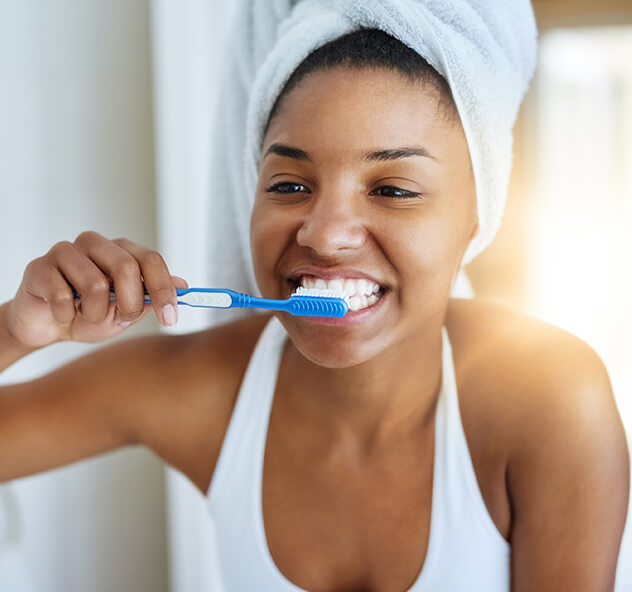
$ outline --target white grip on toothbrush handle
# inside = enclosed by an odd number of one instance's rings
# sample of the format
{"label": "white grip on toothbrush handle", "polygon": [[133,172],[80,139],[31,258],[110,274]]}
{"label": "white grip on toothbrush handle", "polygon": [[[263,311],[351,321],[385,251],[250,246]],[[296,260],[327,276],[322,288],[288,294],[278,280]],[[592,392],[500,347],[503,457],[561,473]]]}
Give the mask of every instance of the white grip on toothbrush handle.
{"label": "white grip on toothbrush handle", "polygon": [[178,303],[187,304],[191,306],[221,308],[230,308],[232,304],[232,299],[230,295],[224,292],[221,292],[191,292],[178,296]]}

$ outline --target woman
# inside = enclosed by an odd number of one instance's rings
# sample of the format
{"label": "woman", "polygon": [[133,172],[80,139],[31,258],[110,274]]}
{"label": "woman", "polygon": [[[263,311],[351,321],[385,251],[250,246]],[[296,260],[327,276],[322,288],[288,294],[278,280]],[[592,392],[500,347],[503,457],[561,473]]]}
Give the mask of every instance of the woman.
{"label": "woman", "polygon": [[[354,310],[338,322],[300,317],[259,315],[193,334],[138,337],[103,348],[34,381],[0,388],[0,449],[13,451],[1,459],[0,481],[31,474],[124,445],[144,444],[186,475],[206,496],[216,520],[222,573],[227,590],[443,590],[612,590],[628,498],[628,458],[625,437],[602,361],[584,342],[554,327],[481,301],[449,297],[467,248],[481,231],[469,146],[447,83],[415,52],[380,30],[359,30],[323,46],[299,66],[280,93],[265,125],[249,232],[255,276],[264,297],[286,298],[297,287],[335,283],[349,293]],[[143,282],[164,325],[176,322],[176,289],[187,282],[170,274],[160,255],[126,239],[111,240],[88,231],[30,263],[14,299],[0,307],[1,368],[31,351],[61,340],[104,341],[143,317],[153,305],[143,305]],[[117,305],[107,302],[110,278],[117,292]],[[81,293],[81,304],[74,303],[69,282]]]}

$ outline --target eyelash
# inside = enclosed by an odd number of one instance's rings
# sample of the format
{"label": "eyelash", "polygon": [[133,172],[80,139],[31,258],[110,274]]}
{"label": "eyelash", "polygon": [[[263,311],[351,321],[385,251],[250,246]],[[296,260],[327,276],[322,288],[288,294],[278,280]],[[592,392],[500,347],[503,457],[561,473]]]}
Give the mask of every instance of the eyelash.
{"label": "eyelash", "polygon": [[[409,191],[392,185],[384,185],[371,192],[372,195],[381,190],[387,189],[402,193],[402,195],[388,195],[378,194],[392,199],[411,199],[420,197],[422,193]],[[281,187],[293,186],[294,187],[302,187],[306,189],[305,186],[299,183],[287,182],[281,182],[267,188],[265,192],[272,192],[284,194],[286,195],[296,193],[296,191],[286,191],[281,189]],[[308,189],[307,193],[311,193]]]}
{"label": "eyelash", "polygon": [[305,186],[299,183],[289,182],[281,182],[271,186],[266,189],[266,192],[272,192],[284,194],[290,194],[297,193],[294,191],[284,191],[279,188],[283,187],[292,186],[297,187],[301,187],[305,188]]}
{"label": "eyelash", "polygon": [[390,185],[386,185],[378,188],[371,193],[386,189],[392,190],[402,193],[402,195],[384,195],[384,197],[389,197],[393,199],[407,199],[418,198],[422,195],[418,192],[414,192],[403,189],[396,186]]}

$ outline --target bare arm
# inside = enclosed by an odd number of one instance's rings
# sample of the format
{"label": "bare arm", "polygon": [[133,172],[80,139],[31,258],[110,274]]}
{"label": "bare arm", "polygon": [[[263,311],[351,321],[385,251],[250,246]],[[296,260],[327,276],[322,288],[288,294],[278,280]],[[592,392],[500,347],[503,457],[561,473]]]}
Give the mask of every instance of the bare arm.
{"label": "bare arm", "polygon": [[147,335],[123,341],[94,351],[34,381],[0,387],[0,482],[54,468],[123,446],[136,444],[145,445],[171,466],[181,471],[205,494],[229,420],[243,374],[255,342],[269,316],[262,315],[199,332],[181,335]]}
{"label": "bare arm", "polygon": [[[30,262],[15,297],[0,306],[0,369],[4,369],[32,351],[61,341],[100,342],[113,338],[153,309],[163,325],[176,320],[165,313],[170,306],[176,309],[176,287],[186,287],[186,282],[169,274],[166,264],[158,253],[125,239],[110,240],[94,232],[84,232],[72,243],[65,241],[55,244],[47,254]],[[77,360],[37,380],[0,388],[0,481],[59,466],[133,441],[127,420],[128,402],[143,396],[147,389],[161,386],[151,377],[161,372],[152,353],[167,336],[116,344]],[[116,291],[116,302],[110,302],[110,285]],[[152,303],[144,303],[144,288],[149,292]],[[72,287],[80,294],[80,300],[75,299]]]}
{"label": "bare arm", "polygon": [[553,344],[557,353],[537,363],[533,369],[539,383],[547,386],[531,392],[529,404],[523,407],[514,427],[516,437],[508,468],[508,481],[513,512],[512,545],[512,592],[556,592],[564,589],[579,592],[612,592],[629,495],[629,460],[623,427],[617,411],[606,370],[596,353],[582,342],[566,336]]}
{"label": "bare arm", "polygon": [[130,413],[139,406],[132,404],[133,399],[146,399],[147,390],[160,386],[155,378],[160,369],[151,366],[159,341],[167,335],[132,339],[111,345],[75,360],[36,380],[0,387],[0,482],[55,468],[126,445],[135,443],[135,435],[131,428],[135,419]]}

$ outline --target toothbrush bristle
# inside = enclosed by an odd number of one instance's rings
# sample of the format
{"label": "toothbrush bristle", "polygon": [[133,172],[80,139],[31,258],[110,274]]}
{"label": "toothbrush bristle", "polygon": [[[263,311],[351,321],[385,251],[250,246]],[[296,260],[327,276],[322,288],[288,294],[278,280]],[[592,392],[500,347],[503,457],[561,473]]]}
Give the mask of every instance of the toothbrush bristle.
{"label": "toothbrush bristle", "polygon": [[334,290],[310,289],[299,287],[292,295],[289,300],[290,304],[289,312],[294,315],[305,316],[342,317],[348,312],[348,308],[349,300],[342,291]]}
{"label": "toothbrush bristle", "polygon": [[299,286],[291,296],[306,296],[311,297],[334,298],[340,298],[344,300],[349,304],[349,298],[343,291],[339,290],[325,289],[307,288]]}

